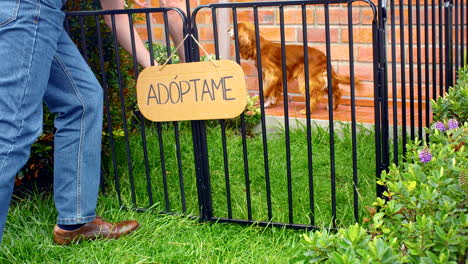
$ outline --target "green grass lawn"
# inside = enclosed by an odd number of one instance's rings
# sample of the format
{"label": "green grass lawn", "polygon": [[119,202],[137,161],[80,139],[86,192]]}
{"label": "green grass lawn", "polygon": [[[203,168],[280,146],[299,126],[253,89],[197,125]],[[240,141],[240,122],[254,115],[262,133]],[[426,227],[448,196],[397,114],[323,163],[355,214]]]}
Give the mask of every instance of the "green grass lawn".
{"label": "green grass lawn", "polygon": [[[263,141],[261,135],[246,138],[249,181],[246,185],[242,137],[230,129],[226,131],[226,142],[228,169],[224,164],[221,127],[216,125],[208,127],[207,134],[209,160],[214,216],[223,218],[228,217],[226,178],[225,170],[228,171],[232,212],[232,218],[248,219],[247,192],[250,191],[252,220],[269,221],[268,213]],[[166,124],[160,129],[163,149],[160,150],[159,137],[156,127],[151,127],[146,130],[149,157],[151,189],[154,200],[153,209],[167,212],[164,190],[164,176],[161,169],[160,152],[164,154],[166,185],[168,190],[169,212],[182,212],[181,197],[173,124]],[[315,126],[312,132],[313,187],[315,218],[315,224],[319,226],[329,226],[332,220],[331,207],[330,147],[328,130]],[[292,186],[293,222],[299,224],[310,224],[309,187],[309,176],[307,152],[307,135],[304,127],[290,131],[290,154]],[[348,125],[335,134],[335,160],[337,219],[337,225],[344,226],[354,223],[353,208],[353,173],[351,132]],[[284,133],[267,135],[269,177],[271,189],[272,222],[289,222],[289,216],[286,146]],[[367,214],[365,207],[375,199],[375,156],[374,133],[364,128],[360,128],[357,137],[357,146],[358,196],[360,220]],[[185,124],[180,127],[180,140],[181,158],[187,214],[198,215],[198,203],[191,131],[189,125]],[[130,149],[137,207],[150,208],[141,137],[138,133],[130,136]],[[117,161],[123,202],[126,206],[132,207],[131,183],[126,155],[125,140],[116,140]],[[112,185],[113,179],[107,181]]]}
{"label": "green grass lawn", "polygon": [[174,216],[157,214],[152,211],[141,213],[131,211],[119,210],[115,205],[115,198],[111,196],[101,196],[98,209],[99,213],[109,220],[137,219],[141,224],[141,228],[131,235],[118,240],[85,242],[68,246],[58,246],[53,243],[52,236],[52,230],[56,217],[51,196],[34,195],[33,197],[16,203],[11,209],[4,236],[4,241],[0,248],[0,263],[36,264],[41,263],[144,263],[286,263],[299,257],[303,254],[304,250],[300,245],[302,231],[274,228],[249,227],[232,224],[201,224],[196,220]]}
{"label": "green grass lawn", "polygon": [[[141,137],[138,133],[130,135],[130,147],[137,207],[152,209],[144,212],[137,212],[133,210],[120,210],[116,197],[113,179],[107,178],[107,193],[100,196],[98,213],[111,221],[137,219],[143,226],[134,234],[116,241],[96,241],[67,246],[55,246],[52,240],[52,230],[56,217],[51,195],[34,194],[23,200],[16,201],[11,208],[0,253],[0,263],[293,263],[304,254],[300,236],[305,231],[276,228],[217,223],[201,224],[195,219],[157,213],[166,209],[163,185],[157,129],[152,127],[146,130],[149,156],[151,188],[155,204],[149,205],[147,183],[141,144]],[[316,225],[329,226],[331,218],[331,204],[329,136],[325,129],[313,128],[313,166]],[[337,201],[337,224],[342,227],[354,222],[352,201],[353,197],[351,141],[350,131],[346,128],[335,137]],[[294,223],[310,224],[306,135],[304,129],[292,131],[290,136]],[[285,141],[284,134],[268,134],[268,144],[273,222],[288,222],[288,200],[287,191]],[[242,139],[235,131],[226,132],[233,218],[247,219],[246,190],[242,144]],[[361,218],[366,216],[366,207],[375,199],[375,158],[373,133],[361,128],[357,136],[357,145],[359,184],[359,202]],[[253,220],[268,221],[265,187],[265,177],[262,140],[261,135],[247,138],[252,216]],[[225,173],[220,127],[214,126],[207,129],[214,217],[227,217]],[[171,124],[162,126],[161,131],[169,197],[169,210],[176,213],[182,212],[178,172],[173,128]],[[198,215],[198,206],[194,173],[192,135],[188,125],[180,127],[180,139],[182,168],[185,185],[184,190],[186,197],[186,215]],[[120,138],[116,142],[117,161],[123,204],[132,207],[130,180],[124,139]]]}

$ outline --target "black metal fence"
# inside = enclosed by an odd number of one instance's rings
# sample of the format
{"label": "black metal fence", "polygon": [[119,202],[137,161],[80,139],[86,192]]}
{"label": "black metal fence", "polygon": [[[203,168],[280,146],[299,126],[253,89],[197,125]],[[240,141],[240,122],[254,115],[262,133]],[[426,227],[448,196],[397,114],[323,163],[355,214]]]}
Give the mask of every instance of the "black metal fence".
{"label": "black metal fence", "polygon": [[[108,140],[105,147],[103,172],[114,180],[107,183],[115,187],[120,206],[144,209],[153,208],[164,213],[179,213],[198,216],[202,220],[303,228],[340,225],[359,221],[365,213],[365,206],[384,190],[374,184],[381,171],[387,169],[393,152],[393,162],[399,162],[407,140],[423,136],[423,127],[430,124],[430,109],[429,100],[442,95],[454,81],[456,69],[466,64],[466,10],[463,1],[433,3],[416,1],[416,26],[412,20],[413,2],[382,2],[377,6],[368,1],[317,0],[213,4],[196,7],[187,17],[179,9],[155,8],[132,10],[68,12],[66,26],[95,72],[105,91],[105,136]],[[138,26],[146,31],[151,59],[156,57],[152,34],[155,14],[163,18],[166,57],[171,54],[167,12],[177,12],[184,25],[184,34],[199,35],[197,18],[201,12],[211,12],[215,55],[219,59],[218,26],[217,13],[225,8],[231,12],[234,31],[234,59],[240,64],[238,29],[239,10],[250,10],[253,15],[257,50],[261,48],[259,14],[263,8],[274,8],[279,15],[281,42],[284,117],[281,121],[281,133],[268,133],[262,81],[262,52],[257,52],[259,93],[261,114],[260,135],[252,137],[248,132],[245,113],[240,116],[238,134],[228,129],[230,120],[153,123],[145,121],[135,104],[135,82],[139,73],[133,28]],[[312,123],[310,109],[308,61],[304,58],[304,71],[306,115],[303,124],[296,128],[298,120],[289,118],[288,86],[286,72],[286,55],[285,22],[285,8],[295,8],[300,10],[302,25],[302,41],[304,57],[308,58],[308,8],[318,8],[324,11],[325,52],[327,56],[327,72],[331,73],[333,65],[330,36],[330,14],[329,7],[337,4],[348,11],[348,43],[350,86],[350,124],[336,123],[333,111],[329,111],[325,129]],[[373,82],[374,92],[373,106],[375,122],[371,130],[364,129],[356,121],[356,107],[353,28],[353,19],[363,8],[372,11]],[[133,56],[121,51],[117,43],[115,18],[118,14],[126,16],[130,24]],[[189,37],[185,44],[186,62],[200,60],[199,48]],[[333,109],[332,75],[328,73],[328,109]],[[102,26],[103,16],[110,16],[110,30]],[[407,103],[409,99],[410,137],[407,131]],[[417,74],[413,73],[415,45]],[[411,15],[406,23],[402,14],[406,11]],[[399,43],[396,36],[397,27],[401,33]],[[416,43],[413,42],[413,29],[416,29]],[[400,88],[396,81],[397,75],[401,76]],[[400,57],[396,51],[398,43],[401,49]],[[403,36],[407,30],[410,34],[408,40]],[[336,153],[337,145],[346,145]],[[387,43],[392,47],[387,57]],[[398,24],[396,10],[401,11]],[[409,61],[404,52],[409,48]],[[425,31],[424,42],[420,33]],[[440,57],[436,59],[436,46]],[[404,71],[409,67],[409,77]],[[424,68],[421,58],[425,55]],[[421,18],[421,6],[425,12]],[[407,100],[407,85],[410,93]]]}

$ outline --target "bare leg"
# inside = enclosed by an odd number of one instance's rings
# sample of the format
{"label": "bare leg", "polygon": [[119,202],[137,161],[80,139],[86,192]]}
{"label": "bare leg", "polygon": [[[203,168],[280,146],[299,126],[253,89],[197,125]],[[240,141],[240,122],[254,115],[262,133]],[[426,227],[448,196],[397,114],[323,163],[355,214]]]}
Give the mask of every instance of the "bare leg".
{"label": "bare leg", "polygon": [[[178,13],[171,11],[173,12],[168,12],[168,16],[169,24],[168,24],[170,36],[176,47],[183,41],[183,27],[182,20]],[[161,7],[174,7],[179,8],[185,12],[185,7],[181,4],[180,0],[160,0]],[[177,51],[180,57],[181,62],[185,62],[185,54],[183,44]]]}

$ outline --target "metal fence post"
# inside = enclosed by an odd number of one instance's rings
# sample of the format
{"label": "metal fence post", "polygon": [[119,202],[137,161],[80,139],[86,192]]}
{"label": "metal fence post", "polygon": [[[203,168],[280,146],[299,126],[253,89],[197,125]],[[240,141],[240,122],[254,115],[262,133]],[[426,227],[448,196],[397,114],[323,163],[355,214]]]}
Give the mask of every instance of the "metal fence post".
{"label": "metal fence post", "polygon": [[210,181],[209,168],[207,147],[206,130],[205,121],[192,121],[192,134],[193,140],[196,175],[197,190],[200,215],[200,221],[208,221],[212,220],[213,214],[211,191],[211,185]]}
{"label": "metal fence post", "polygon": [[[379,99],[374,101],[377,104],[376,109],[376,132],[376,156],[377,166],[376,170],[377,178],[379,178],[382,171],[387,170],[389,165],[389,142],[388,93],[386,48],[386,29],[385,25],[387,16],[386,3],[384,0],[380,0],[378,7],[378,19],[377,23],[374,27],[374,32],[376,35],[376,42],[374,46],[379,50],[373,54],[377,56],[373,59],[377,60],[377,65],[374,66],[377,71],[375,75],[376,88],[374,97],[375,96]],[[384,186],[383,186],[377,184],[377,194],[380,198],[385,190]]]}
{"label": "metal fence post", "polygon": [[[211,221],[213,217],[213,213],[210,176],[208,152],[207,145],[206,126],[205,121],[193,121],[191,122],[194,151],[194,157],[196,173],[196,179],[198,198],[200,217],[200,221]],[[190,37],[186,39],[185,47],[186,55],[186,62],[200,61],[199,50],[197,45]],[[188,16],[187,23],[185,26],[186,32],[197,38],[197,29],[194,22],[193,23],[191,14],[189,0],[186,0],[187,12]]]}

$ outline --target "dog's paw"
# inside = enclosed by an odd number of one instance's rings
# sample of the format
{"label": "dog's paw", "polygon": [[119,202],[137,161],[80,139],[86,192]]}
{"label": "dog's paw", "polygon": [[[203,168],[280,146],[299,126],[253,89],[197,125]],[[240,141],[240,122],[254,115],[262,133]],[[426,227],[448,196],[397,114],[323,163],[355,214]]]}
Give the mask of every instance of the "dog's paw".
{"label": "dog's paw", "polygon": [[276,105],[276,98],[272,97],[270,97],[266,99],[264,103],[264,107],[267,108],[274,105],[275,103]]}
{"label": "dog's paw", "polygon": [[271,98],[267,98],[264,103],[264,107],[267,108],[273,105],[272,99]]}

